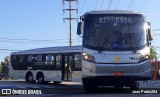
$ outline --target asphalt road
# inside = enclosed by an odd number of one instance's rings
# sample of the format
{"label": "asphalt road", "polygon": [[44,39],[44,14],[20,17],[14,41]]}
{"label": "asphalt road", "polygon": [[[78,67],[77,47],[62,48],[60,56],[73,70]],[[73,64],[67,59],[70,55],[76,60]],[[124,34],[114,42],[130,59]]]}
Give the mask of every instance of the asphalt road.
{"label": "asphalt road", "polygon": [[[160,81],[150,81],[147,83],[145,83],[141,82],[140,87],[141,88],[137,91],[133,91],[128,88],[116,89],[112,87],[99,87],[99,89],[98,90],[91,93],[87,93],[83,88],[81,83],[65,82],[64,82],[60,84],[48,83],[49,84],[40,85],[37,83],[26,83],[25,81],[19,80],[15,80],[11,81],[0,81],[0,93],[2,93],[2,88],[3,89],[9,89],[13,92],[12,93],[10,96],[9,94],[5,95],[1,95],[1,97],[23,97],[21,96],[26,97],[98,97],[118,97],[136,97],[158,97],[160,96]],[[23,94],[25,95],[21,95],[21,93]],[[4,93],[5,91],[5,90],[3,91]],[[27,94],[30,93],[30,95]]]}

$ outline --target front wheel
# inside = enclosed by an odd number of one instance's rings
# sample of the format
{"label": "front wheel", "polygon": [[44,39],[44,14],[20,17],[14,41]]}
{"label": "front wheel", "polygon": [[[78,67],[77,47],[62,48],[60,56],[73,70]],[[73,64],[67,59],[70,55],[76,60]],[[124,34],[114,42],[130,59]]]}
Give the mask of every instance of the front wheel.
{"label": "front wheel", "polygon": [[83,88],[84,88],[86,92],[91,92],[95,91],[98,87],[94,81],[95,80],[89,80],[83,79]]}
{"label": "front wheel", "polygon": [[133,90],[138,90],[139,88],[139,82],[138,81],[134,81],[130,86],[130,89]]}

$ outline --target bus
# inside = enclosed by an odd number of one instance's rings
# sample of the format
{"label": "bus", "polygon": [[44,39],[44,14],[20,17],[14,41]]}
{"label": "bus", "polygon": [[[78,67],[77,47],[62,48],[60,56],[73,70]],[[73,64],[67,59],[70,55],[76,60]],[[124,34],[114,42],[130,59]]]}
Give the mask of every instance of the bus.
{"label": "bus", "polygon": [[77,26],[77,34],[82,37],[82,78],[83,86],[86,91],[90,91],[98,88],[98,86],[111,86],[120,88],[124,87],[130,87],[130,89],[139,89],[139,81],[143,80],[145,81],[151,79],[151,70],[150,47],[152,38],[151,31],[151,26],[150,22],[147,22],[145,14],[140,12],[127,10],[99,10],[97,11],[91,11],[87,12],[80,17],[80,21]]}
{"label": "bus", "polygon": [[71,46],[73,47],[67,46],[63,46],[59,47],[50,47],[33,49],[16,52],[11,53],[10,58],[9,72],[9,76],[15,79],[25,79],[26,82],[32,83],[36,81],[41,84],[51,81],[52,81],[57,84],[57,83],[61,83],[62,81],[66,81],[81,82],[81,46]]}
{"label": "bus", "polygon": [[151,68],[152,74],[152,79],[154,80],[158,80],[160,76],[159,77],[160,73],[160,61],[154,60],[155,61],[151,61],[151,65],[152,69]]}

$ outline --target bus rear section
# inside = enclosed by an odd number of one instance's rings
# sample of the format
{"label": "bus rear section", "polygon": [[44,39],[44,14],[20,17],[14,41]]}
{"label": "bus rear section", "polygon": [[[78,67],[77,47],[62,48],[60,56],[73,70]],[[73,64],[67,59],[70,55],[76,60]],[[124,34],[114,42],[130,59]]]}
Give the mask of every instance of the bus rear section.
{"label": "bus rear section", "polygon": [[123,86],[129,87],[132,89],[139,89],[139,82],[137,81],[144,80],[149,80],[151,77],[151,67],[150,62],[151,64],[150,55],[150,41],[152,40],[150,27],[150,23],[146,21],[145,16],[143,13],[132,11],[112,10],[107,11],[91,11],[84,14],[81,18],[81,22],[78,23],[77,32],[78,36],[82,34],[83,38],[82,45],[82,76],[83,84],[84,88],[88,91],[95,88],[99,86],[106,86],[125,87]]}

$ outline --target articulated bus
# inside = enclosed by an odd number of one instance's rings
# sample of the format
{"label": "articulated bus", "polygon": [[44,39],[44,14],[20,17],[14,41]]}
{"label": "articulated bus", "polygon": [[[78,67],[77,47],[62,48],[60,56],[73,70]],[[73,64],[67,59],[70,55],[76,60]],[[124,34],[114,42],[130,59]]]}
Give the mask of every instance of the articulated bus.
{"label": "articulated bus", "polygon": [[14,78],[15,79],[24,79],[28,82],[32,83],[36,81],[37,79],[38,83],[42,84],[46,82],[52,81],[55,83],[59,83],[63,81],[70,81],[81,82],[81,46],[74,46],[70,47],[68,46],[64,46],[62,47],[58,47],[40,48],[34,49],[16,52],[11,53],[10,58],[9,72],[9,76]]}
{"label": "articulated bus", "polygon": [[150,23],[146,21],[146,17],[144,13],[134,11],[122,10],[109,10],[105,11],[93,11],[87,12],[82,16],[80,17],[80,21],[77,27],[77,34],[82,36],[82,78],[83,86],[86,91],[89,91],[98,88],[98,86],[114,86],[120,88],[125,87],[129,87],[132,89],[139,89],[139,80],[147,80],[151,79],[151,72],[150,47],[150,43],[152,39],[151,32],[151,28]]}

